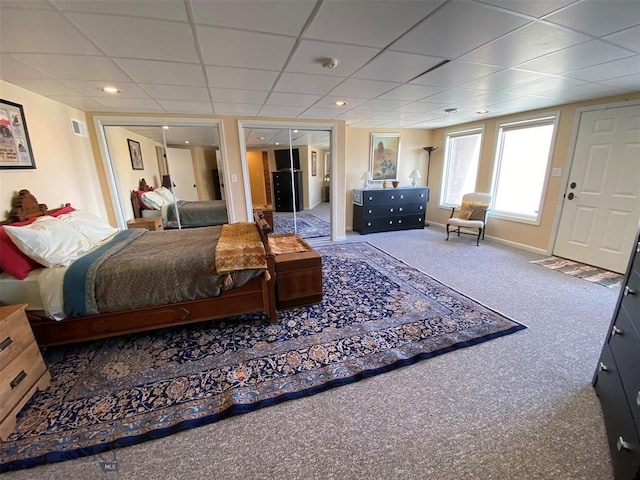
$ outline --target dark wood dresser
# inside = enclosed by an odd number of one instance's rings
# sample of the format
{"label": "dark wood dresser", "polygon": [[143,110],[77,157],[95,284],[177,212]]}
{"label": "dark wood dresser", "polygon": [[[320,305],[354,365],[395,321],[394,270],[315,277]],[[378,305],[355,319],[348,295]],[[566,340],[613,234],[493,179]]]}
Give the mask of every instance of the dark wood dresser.
{"label": "dark wood dresser", "polygon": [[611,453],[616,480],[627,480],[640,479],[640,233],[639,231],[607,336],[593,380],[593,384],[601,404]]}
{"label": "dark wood dresser", "polygon": [[424,228],[425,224],[426,206],[429,195],[429,187],[400,187],[402,188],[370,189],[353,189],[353,230],[363,234],[399,230]]}
{"label": "dark wood dresser", "polygon": [[[274,203],[275,212],[293,212],[295,207],[295,211],[301,211],[304,207],[303,184],[302,171],[298,170],[293,172],[293,182],[291,172],[288,170],[282,171],[272,172]],[[295,202],[293,192],[295,186]]]}

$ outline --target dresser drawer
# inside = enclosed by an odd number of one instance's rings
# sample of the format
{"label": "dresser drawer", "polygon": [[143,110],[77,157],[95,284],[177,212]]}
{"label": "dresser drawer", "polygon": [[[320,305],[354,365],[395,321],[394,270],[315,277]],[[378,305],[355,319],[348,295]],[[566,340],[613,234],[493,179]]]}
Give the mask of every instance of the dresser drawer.
{"label": "dresser drawer", "polygon": [[24,311],[21,308],[16,310],[8,316],[0,321],[0,371],[4,369],[13,359],[31,343],[34,342],[34,337]]}
{"label": "dresser drawer", "polygon": [[362,202],[364,206],[370,205],[389,204],[405,204],[415,202],[422,203],[426,203],[427,199],[427,190],[423,188],[412,189],[408,188],[398,190],[394,189],[372,190],[364,191],[362,197]]}
{"label": "dresser drawer", "polygon": [[396,215],[412,215],[414,214],[423,215],[425,210],[425,204],[409,203],[407,204],[401,204],[397,205],[391,204],[373,205],[363,206],[362,211],[363,219],[384,216],[384,217]]}
{"label": "dresser drawer", "polygon": [[25,395],[47,370],[41,355],[37,343],[34,341],[25,349],[5,368],[0,373],[0,420],[2,420],[11,412],[15,405],[19,403],[21,398]]}
{"label": "dresser drawer", "polygon": [[[640,274],[637,268],[632,268],[630,272],[626,285],[623,286],[620,309],[626,311],[633,325],[638,337],[640,337]],[[640,257],[638,254],[636,257]],[[637,259],[635,263],[638,263]]]}
{"label": "dresser drawer", "polygon": [[367,219],[363,219],[362,228],[363,233],[369,233],[393,230],[397,230],[419,228],[424,228],[424,216],[420,215],[404,215],[402,216],[374,217]]}
{"label": "dresser drawer", "polygon": [[633,479],[640,464],[640,443],[633,419],[622,385],[613,355],[607,343],[603,349],[594,386],[599,398],[603,413],[614,469],[616,473],[616,479]]}
{"label": "dresser drawer", "polygon": [[608,343],[617,366],[630,408],[637,424],[640,426],[640,340],[632,326],[626,311],[624,309],[620,309],[617,315],[614,325],[612,326]]}

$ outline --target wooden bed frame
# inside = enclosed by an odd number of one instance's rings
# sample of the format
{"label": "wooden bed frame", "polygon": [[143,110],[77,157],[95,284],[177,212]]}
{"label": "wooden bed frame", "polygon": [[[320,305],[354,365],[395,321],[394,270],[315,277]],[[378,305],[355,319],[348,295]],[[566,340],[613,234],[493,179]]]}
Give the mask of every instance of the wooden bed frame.
{"label": "wooden bed frame", "polygon": [[[266,251],[268,273],[250,281],[241,287],[224,292],[218,297],[110,313],[67,319],[56,321],[44,316],[42,312],[26,311],[37,342],[40,346],[47,346],[78,342],[103,338],[173,326],[249,313],[260,312],[266,313],[274,324],[278,319],[275,294],[275,259],[270,249],[267,235],[272,229],[259,211],[253,214]],[[39,204],[33,195],[27,190],[20,190],[12,205],[20,205],[20,212],[12,212],[10,219],[25,219],[50,213],[44,204]]]}

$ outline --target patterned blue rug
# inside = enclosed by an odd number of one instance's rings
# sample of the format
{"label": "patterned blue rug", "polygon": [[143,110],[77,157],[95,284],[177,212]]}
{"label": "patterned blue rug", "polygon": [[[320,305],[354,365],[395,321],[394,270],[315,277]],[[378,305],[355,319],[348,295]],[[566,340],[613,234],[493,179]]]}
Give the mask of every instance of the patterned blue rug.
{"label": "patterned blue rug", "polygon": [[282,311],[280,321],[273,325],[260,314],[237,317],[221,322],[209,322],[69,346],[51,347],[44,352],[53,379],[50,388],[37,393],[18,416],[16,430],[0,446],[1,472],[85,456],[163,436],[292,399],[310,395],[441,354],[516,332],[526,327],[499,314],[364,242],[317,248],[323,259],[324,301],[318,305]]}
{"label": "patterned blue rug", "polygon": [[[303,238],[329,237],[330,233],[329,228],[329,223],[307,211],[296,212],[297,234]],[[293,213],[274,213],[274,233],[287,233],[294,232],[294,226]]]}

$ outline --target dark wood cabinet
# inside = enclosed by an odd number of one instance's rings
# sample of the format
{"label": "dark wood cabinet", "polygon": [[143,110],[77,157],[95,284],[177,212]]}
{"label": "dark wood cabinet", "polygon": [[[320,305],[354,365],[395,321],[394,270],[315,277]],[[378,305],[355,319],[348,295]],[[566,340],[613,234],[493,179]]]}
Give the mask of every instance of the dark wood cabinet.
{"label": "dark wood cabinet", "polygon": [[[295,211],[299,211],[304,208],[304,204],[302,171],[298,170],[293,172],[293,182],[291,171],[282,171],[272,172],[274,203],[275,211],[280,212],[293,212],[295,207]],[[295,197],[294,195],[295,188]]]}
{"label": "dark wood cabinet", "polygon": [[633,479],[640,478],[640,293],[640,232],[639,232],[621,290],[604,346],[594,375],[593,384],[601,403],[616,479]]}
{"label": "dark wood cabinet", "polygon": [[353,189],[353,230],[363,234],[388,231],[425,228],[426,205],[428,201],[429,191],[428,187],[403,187],[405,188],[381,189]]}

